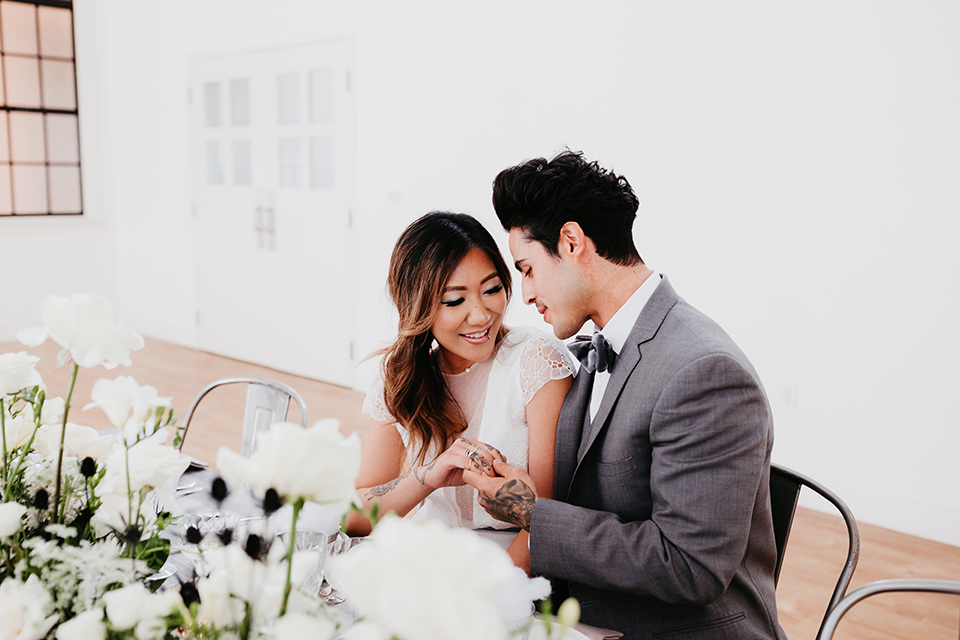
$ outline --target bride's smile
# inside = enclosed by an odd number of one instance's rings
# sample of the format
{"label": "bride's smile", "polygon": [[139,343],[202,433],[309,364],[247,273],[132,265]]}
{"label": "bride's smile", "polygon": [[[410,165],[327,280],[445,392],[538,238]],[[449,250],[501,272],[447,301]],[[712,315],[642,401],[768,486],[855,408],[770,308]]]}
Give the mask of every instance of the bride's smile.
{"label": "bride's smile", "polygon": [[470,250],[452,274],[443,291],[438,312],[432,328],[433,335],[439,345],[440,351],[451,373],[459,373],[469,368],[472,364],[486,360],[491,356],[502,324],[502,317],[507,301],[505,292],[494,265],[484,251],[476,248]]}

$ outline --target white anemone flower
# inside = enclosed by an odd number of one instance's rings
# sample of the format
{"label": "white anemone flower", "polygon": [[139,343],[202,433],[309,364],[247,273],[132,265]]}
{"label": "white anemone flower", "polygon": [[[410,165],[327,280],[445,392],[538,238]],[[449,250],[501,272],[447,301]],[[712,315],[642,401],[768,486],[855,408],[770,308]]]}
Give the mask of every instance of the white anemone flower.
{"label": "white anemone flower", "polygon": [[283,422],[274,424],[268,432],[260,436],[257,448],[249,458],[245,458],[225,447],[221,447],[217,456],[217,466],[228,483],[248,486],[260,498],[272,487],[287,503],[299,498],[325,506],[340,513],[345,512],[356,495],[355,480],[360,464],[360,440],[355,433],[346,438],[339,432],[339,421],[325,418],[307,429],[293,423]]}
{"label": "white anemone flower", "polygon": [[[514,565],[500,546],[468,529],[448,527],[437,521],[419,521],[387,516],[378,525],[369,540],[345,553],[328,559],[324,570],[330,583],[344,592],[354,610],[362,617],[386,628],[396,637],[424,640],[443,640],[456,637],[464,640],[504,638],[533,613],[532,602],[549,595],[549,583],[543,578],[530,579]],[[418,588],[410,589],[410,575],[416,575]],[[451,576],[470,576],[469,580],[449,580]],[[510,602],[500,602],[503,594],[511,594]]]}
{"label": "white anemone flower", "polygon": [[25,351],[15,353],[8,353],[0,355],[0,397],[14,394],[22,389],[36,386],[42,383],[41,377],[35,369],[35,364],[39,361],[39,357],[28,355]]}
{"label": "white anemone flower", "polygon": [[76,365],[85,368],[100,366],[111,369],[120,364],[131,366],[130,351],[142,349],[145,340],[139,334],[114,321],[113,305],[103,297],[79,293],[66,297],[49,295],[41,304],[41,316],[45,326],[22,330],[17,333],[17,340],[28,346],[36,346],[42,343],[49,337],[62,348],[57,365],[63,364],[68,354]]}
{"label": "white anemone flower", "polygon": [[149,385],[140,386],[132,376],[119,376],[113,380],[103,378],[95,381],[91,394],[91,402],[85,406],[84,410],[96,407],[101,408],[107,415],[111,423],[119,430],[124,431],[124,440],[129,444],[136,440],[144,424],[155,412],[157,408],[168,408],[171,403],[171,397],[160,397],[156,388]]}

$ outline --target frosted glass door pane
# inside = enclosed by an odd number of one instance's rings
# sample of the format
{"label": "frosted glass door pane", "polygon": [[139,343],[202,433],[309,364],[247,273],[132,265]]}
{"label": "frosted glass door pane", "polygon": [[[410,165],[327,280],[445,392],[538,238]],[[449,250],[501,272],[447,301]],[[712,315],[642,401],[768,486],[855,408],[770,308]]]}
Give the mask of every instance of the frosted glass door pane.
{"label": "frosted glass door pane", "polygon": [[29,55],[38,55],[37,38],[36,5],[14,2],[1,2],[0,7],[0,22],[2,22],[2,38],[4,53],[17,53]]}
{"label": "frosted glass door pane", "polygon": [[80,171],[79,166],[50,166],[49,170],[50,190],[50,213],[78,213],[82,210],[81,203],[81,194]]}
{"label": "frosted glass door pane", "polygon": [[299,79],[296,73],[282,74],[278,76],[277,91],[278,89],[278,124],[296,124],[300,122],[300,92]]}
{"label": "frosted glass door pane", "polygon": [[11,147],[12,161],[17,162],[45,162],[43,115],[38,113],[28,113],[14,112],[9,114],[10,122]]}
{"label": "frosted glass door pane", "polygon": [[233,172],[233,183],[236,185],[248,186],[252,184],[251,146],[250,140],[234,140],[232,144]]}
{"label": "frosted glass door pane", "polygon": [[41,6],[38,10],[40,41],[40,53],[44,56],[67,58],[73,58],[73,40],[71,11],[67,9]]}
{"label": "frosted glass door pane", "polygon": [[0,164],[0,215],[8,215],[13,213],[12,201],[10,169],[9,165]]}
{"label": "frosted glass door pane", "polygon": [[224,182],[222,167],[220,160],[220,147],[218,141],[207,141],[206,147],[207,149],[207,180],[209,185],[220,185]]}
{"label": "frosted glass door pane", "polygon": [[43,86],[43,106],[48,109],[56,109],[71,110],[76,109],[76,102],[74,82],[74,66],[72,62],[45,59],[41,61],[41,67]]}
{"label": "frosted glass door pane", "polygon": [[234,126],[247,126],[250,122],[249,80],[245,79],[230,80],[231,108],[231,124]]}
{"label": "frosted glass door pane", "polygon": [[332,135],[322,137],[315,137],[310,139],[311,183],[311,188],[331,189],[335,187],[335,180],[334,141]]}
{"label": "frosted glass door pane", "polygon": [[77,116],[64,114],[47,114],[46,119],[47,147],[48,158],[50,162],[79,163],[78,133]]}
{"label": "frosted glass door pane", "polygon": [[[6,111],[0,111],[0,162],[8,162],[10,158],[9,153],[8,124],[8,115]],[[0,166],[0,173],[9,170],[5,167]]]}
{"label": "frosted glass door pane", "polygon": [[301,162],[301,141],[298,139],[279,139],[279,152],[280,172],[279,179],[281,187],[294,188],[299,188],[301,185],[301,175],[302,171]]}
{"label": "frosted glass door pane", "polygon": [[204,84],[205,116],[206,127],[219,127],[221,123],[221,102],[220,85],[216,82],[213,82]]}
{"label": "frosted glass door pane", "polygon": [[41,107],[40,96],[40,80],[38,59],[6,55],[4,59],[6,75],[7,102],[11,106],[37,108]]}
{"label": "frosted glass door pane", "polygon": [[317,123],[330,122],[333,117],[334,85],[334,76],[333,69],[319,69],[310,72],[310,122]]}
{"label": "frosted glass door pane", "polygon": [[47,187],[45,166],[15,165],[13,169],[13,182],[14,212],[18,214],[44,214],[48,213],[47,202]]}

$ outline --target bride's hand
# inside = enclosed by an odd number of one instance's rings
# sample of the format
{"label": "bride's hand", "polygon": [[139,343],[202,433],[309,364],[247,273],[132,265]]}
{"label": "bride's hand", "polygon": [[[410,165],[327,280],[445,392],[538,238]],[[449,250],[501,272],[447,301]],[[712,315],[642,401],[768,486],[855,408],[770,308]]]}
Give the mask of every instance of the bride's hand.
{"label": "bride's hand", "polygon": [[460,486],[464,484],[463,477],[463,470],[468,469],[487,476],[496,476],[493,466],[494,458],[506,462],[505,457],[494,447],[470,438],[460,437],[445,451],[431,462],[414,469],[414,474],[421,483],[434,489],[449,486]]}

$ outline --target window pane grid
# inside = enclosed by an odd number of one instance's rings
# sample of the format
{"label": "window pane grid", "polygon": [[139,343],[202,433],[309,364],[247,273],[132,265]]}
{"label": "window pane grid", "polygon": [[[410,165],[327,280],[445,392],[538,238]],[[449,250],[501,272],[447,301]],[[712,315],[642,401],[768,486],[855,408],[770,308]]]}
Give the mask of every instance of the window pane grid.
{"label": "window pane grid", "polygon": [[48,215],[82,215],[81,172],[72,7],[72,0],[0,0],[0,217]]}

